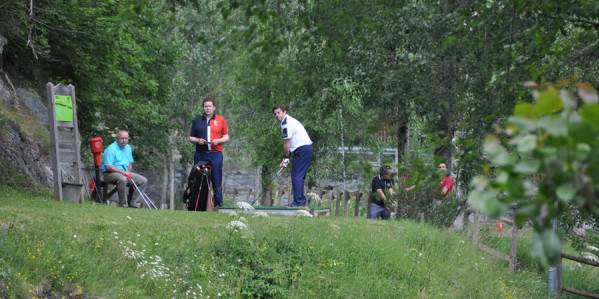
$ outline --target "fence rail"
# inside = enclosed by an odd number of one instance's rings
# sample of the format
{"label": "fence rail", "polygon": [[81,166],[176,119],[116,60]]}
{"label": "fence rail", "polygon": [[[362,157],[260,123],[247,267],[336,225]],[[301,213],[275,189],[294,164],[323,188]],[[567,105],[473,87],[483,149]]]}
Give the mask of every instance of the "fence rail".
{"label": "fence rail", "polygon": [[586,258],[578,257],[563,253],[562,252],[556,268],[557,272],[556,274],[557,286],[557,298],[561,298],[562,292],[564,291],[575,294],[591,298],[599,298],[599,294],[592,293],[581,290],[576,289],[563,286],[562,269],[562,259],[567,259],[575,261],[581,263],[596,267],[599,267],[599,263]]}
{"label": "fence rail", "polygon": [[480,249],[488,253],[497,258],[504,260],[508,262],[508,266],[509,272],[514,273],[517,262],[517,249],[518,227],[514,223],[512,219],[505,218],[501,218],[501,221],[511,226],[512,228],[512,233],[510,251],[509,255],[505,254],[485,245],[479,241],[480,223],[480,213],[478,209],[468,208],[464,213],[462,222],[465,226],[470,215],[470,214],[474,214],[473,226],[472,239],[472,247]]}

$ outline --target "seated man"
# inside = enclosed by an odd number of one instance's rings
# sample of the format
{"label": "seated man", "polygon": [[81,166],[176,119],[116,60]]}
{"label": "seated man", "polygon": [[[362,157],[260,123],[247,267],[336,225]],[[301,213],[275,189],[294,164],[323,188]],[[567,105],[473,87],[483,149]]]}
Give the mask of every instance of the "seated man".
{"label": "seated man", "polygon": [[[127,131],[121,130],[118,134],[117,140],[109,146],[104,151],[102,172],[106,183],[115,184],[117,187],[117,191],[119,199],[118,205],[122,207],[127,207],[142,208],[141,194],[138,192],[144,192],[147,184],[147,180],[144,176],[132,172],[133,169],[132,164],[134,161],[132,155],[132,150],[129,144],[129,135]],[[126,186],[134,187],[133,181],[139,189],[134,192],[131,202],[127,203]]]}
{"label": "seated man", "polygon": [[388,196],[394,194],[393,185],[393,181],[389,178],[392,172],[391,167],[387,165],[383,165],[379,171],[379,175],[375,176],[372,181],[372,194],[370,206],[370,219],[377,219],[379,216],[383,219],[389,219],[391,214],[389,209],[385,206],[390,204]]}

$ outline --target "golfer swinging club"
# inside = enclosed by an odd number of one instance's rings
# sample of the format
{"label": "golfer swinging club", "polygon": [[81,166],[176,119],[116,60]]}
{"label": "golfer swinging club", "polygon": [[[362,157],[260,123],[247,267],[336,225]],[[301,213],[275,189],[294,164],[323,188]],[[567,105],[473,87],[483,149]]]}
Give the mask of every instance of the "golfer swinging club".
{"label": "golfer swinging club", "polygon": [[290,163],[291,154],[293,154],[293,163],[291,173],[293,192],[293,203],[284,206],[287,208],[295,208],[307,205],[307,199],[304,193],[304,183],[311,161],[313,155],[312,142],[307,132],[302,124],[296,119],[287,114],[287,108],[282,104],[278,104],[272,110],[276,118],[281,124],[281,129],[284,140],[283,146],[284,152],[284,158],[279,167],[286,168]]}

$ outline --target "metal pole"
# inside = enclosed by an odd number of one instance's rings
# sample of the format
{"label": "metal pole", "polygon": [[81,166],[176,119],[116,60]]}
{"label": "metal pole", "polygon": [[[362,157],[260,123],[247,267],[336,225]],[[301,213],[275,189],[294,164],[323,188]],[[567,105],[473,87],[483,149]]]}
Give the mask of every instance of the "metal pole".
{"label": "metal pole", "polygon": [[345,179],[346,175],[345,170],[345,155],[344,140],[343,133],[344,135],[343,120],[342,109],[342,105],[339,105],[340,109],[341,123],[341,140],[342,154],[343,182],[343,190],[346,190],[346,183]]}
{"label": "metal pole", "polygon": [[103,204],[103,197],[101,185],[100,180],[100,172],[99,167],[97,164],[95,167],[95,185],[96,193],[98,197],[100,203]]}
{"label": "metal pole", "polygon": [[[556,284],[557,286],[556,271],[556,267],[550,267],[548,277],[548,287],[547,291],[548,297],[551,297],[557,291]],[[553,230],[557,232],[557,219],[553,219]]]}

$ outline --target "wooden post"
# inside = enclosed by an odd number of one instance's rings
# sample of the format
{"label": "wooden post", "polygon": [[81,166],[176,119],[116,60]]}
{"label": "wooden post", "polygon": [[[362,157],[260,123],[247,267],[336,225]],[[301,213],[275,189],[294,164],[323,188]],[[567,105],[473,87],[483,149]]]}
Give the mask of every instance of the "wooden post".
{"label": "wooden post", "polygon": [[52,145],[51,152],[52,161],[53,181],[55,197],[56,201],[62,201],[64,193],[63,190],[63,181],[60,163],[65,162],[72,163],[74,172],[74,182],[67,182],[76,185],[82,185],[72,193],[77,197],[76,201],[82,204],[83,200],[82,177],[81,173],[82,167],[81,163],[80,146],[81,142],[79,136],[76,103],[75,89],[73,85],[66,86],[59,84],[55,86],[51,83],[47,83],[46,86],[48,102],[48,109],[50,136],[50,140]]}
{"label": "wooden post", "polygon": [[340,206],[342,198],[343,192],[339,190],[336,203],[336,207],[335,216],[339,216],[340,214]]}
{"label": "wooden post", "polygon": [[562,252],[560,252],[560,256],[558,262],[556,266],[556,284],[557,298],[560,299],[562,294],[563,285],[562,278]]}
{"label": "wooden post", "polygon": [[360,191],[356,191],[355,198],[356,196],[355,207],[354,217],[357,218],[359,217],[360,204],[361,196],[362,198],[362,193]]}
{"label": "wooden post", "polygon": [[332,205],[334,198],[334,194],[335,190],[333,189],[331,189],[330,192],[330,197],[328,203],[328,207],[330,212],[332,209]]}
{"label": "wooden post", "polygon": [[366,210],[367,208],[367,214],[366,212],[367,218],[368,219],[370,219],[370,206],[372,198],[372,191],[369,191],[368,196],[367,205]]}
{"label": "wooden post", "polygon": [[238,193],[240,191],[235,187],[234,186],[233,195],[233,206],[236,206]]}
{"label": "wooden post", "polygon": [[252,188],[251,187],[248,191],[248,194],[246,199],[244,200],[249,203],[249,202],[253,201],[251,200],[252,198],[252,194],[254,193],[258,193],[253,191],[255,190]]}
{"label": "wooden post", "polygon": [[480,211],[477,209],[475,209],[474,215],[472,239],[472,246],[475,248],[477,248],[478,244],[479,232],[479,221]]}
{"label": "wooden post", "polygon": [[344,192],[344,217],[347,218],[348,216],[349,202],[350,198],[350,194],[346,189]]}
{"label": "wooden post", "polygon": [[513,273],[515,270],[516,259],[517,249],[517,243],[518,229],[515,222],[515,218],[513,223],[512,226],[512,236],[510,252],[509,268],[509,272]]}
{"label": "wooden post", "polygon": [[324,200],[324,196],[326,192],[324,189],[321,189],[319,193],[318,194],[321,200],[321,202],[318,203],[318,207],[321,207],[322,206],[322,202]]}
{"label": "wooden post", "polygon": [[282,191],[282,189],[277,189],[275,192],[275,194],[273,206],[280,206],[279,201]]}

